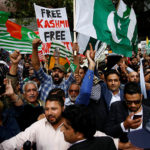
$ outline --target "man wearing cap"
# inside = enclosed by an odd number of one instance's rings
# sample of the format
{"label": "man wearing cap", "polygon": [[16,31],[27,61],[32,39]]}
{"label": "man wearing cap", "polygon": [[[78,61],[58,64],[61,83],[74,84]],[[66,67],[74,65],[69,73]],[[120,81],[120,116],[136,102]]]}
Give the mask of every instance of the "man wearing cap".
{"label": "man wearing cap", "polygon": [[41,92],[40,99],[44,101],[45,101],[49,92],[50,91],[55,88],[60,88],[64,90],[65,92],[66,98],[67,96],[68,88],[69,86],[74,80],[73,74],[72,73],[68,79],[69,80],[63,80],[65,75],[66,71],[65,67],[59,64],[55,64],[54,69],[53,67],[52,73],[51,75],[47,75],[40,66],[40,62],[38,56],[38,46],[43,42],[39,39],[34,39],[32,44],[33,48],[32,55],[32,64],[34,68],[36,74],[41,83]]}

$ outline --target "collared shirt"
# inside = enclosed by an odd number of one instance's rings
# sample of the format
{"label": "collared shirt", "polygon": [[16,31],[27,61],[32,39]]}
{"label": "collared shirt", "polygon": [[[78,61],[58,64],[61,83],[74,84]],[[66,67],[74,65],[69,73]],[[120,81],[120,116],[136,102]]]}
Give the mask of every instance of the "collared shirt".
{"label": "collared shirt", "polygon": [[41,68],[37,71],[35,71],[35,73],[41,83],[40,99],[44,101],[44,103],[50,91],[55,88],[60,88],[64,90],[65,92],[66,98],[68,94],[68,89],[70,84],[74,81],[74,77],[72,72],[71,74],[68,79],[69,80],[65,80],[65,79],[58,85],[54,84],[52,77],[44,72],[42,68]]}
{"label": "collared shirt", "polygon": [[69,97],[65,99],[65,105],[64,103],[65,106],[74,105],[74,104],[70,99]]}
{"label": "collared shirt", "polygon": [[[128,129],[124,129],[126,128],[124,126],[122,121],[121,125],[121,129],[122,127],[123,132],[127,132],[131,131],[129,132],[135,131],[141,129],[142,129],[143,125],[143,120],[141,124],[139,127],[135,129],[130,129],[132,128]],[[138,115],[142,115],[142,121],[143,119],[143,106],[141,110],[141,111],[135,114]],[[129,110],[129,115],[131,113]],[[130,118],[133,119],[133,116]]]}
{"label": "collared shirt", "polygon": [[18,150],[19,150],[23,147],[24,141],[25,143],[28,139],[32,143],[36,142],[36,144],[37,150],[67,150],[67,149],[70,145],[69,143],[65,142],[63,134],[60,130],[60,129],[62,125],[61,125],[55,130],[52,125],[48,122],[46,118],[40,120],[33,124],[23,132],[20,133],[16,136],[8,140],[7,140],[0,144],[0,149],[2,146],[4,150],[14,150],[15,148]]}
{"label": "collared shirt", "polygon": [[110,107],[111,105],[111,104],[117,101],[120,101],[121,100],[120,95],[120,89],[119,92],[116,94],[114,95],[112,92],[112,99],[111,97]]}

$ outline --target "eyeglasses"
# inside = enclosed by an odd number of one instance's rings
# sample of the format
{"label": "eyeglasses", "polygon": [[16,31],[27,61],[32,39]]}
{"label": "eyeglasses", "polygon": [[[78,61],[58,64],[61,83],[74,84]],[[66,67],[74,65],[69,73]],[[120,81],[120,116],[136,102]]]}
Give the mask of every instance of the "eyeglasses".
{"label": "eyeglasses", "polygon": [[125,101],[127,105],[131,105],[133,103],[136,105],[141,103],[141,100],[130,101],[126,100]]}

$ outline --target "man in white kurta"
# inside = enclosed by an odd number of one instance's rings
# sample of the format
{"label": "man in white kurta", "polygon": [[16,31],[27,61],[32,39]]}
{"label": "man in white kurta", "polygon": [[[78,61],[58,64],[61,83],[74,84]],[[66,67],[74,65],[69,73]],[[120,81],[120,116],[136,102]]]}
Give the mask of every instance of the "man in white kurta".
{"label": "man in white kurta", "polygon": [[14,149],[20,150],[23,146],[23,145],[27,140],[30,141],[32,142],[30,143],[36,143],[37,150],[66,150],[69,146],[70,144],[66,142],[65,142],[63,134],[60,130],[61,127],[63,123],[63,120],[62,113],[64,109],[64,99],[56,94],[55,95],[51,93],[50,93],[47,98],[45,105],[45,118],[41,120],[36,122],[29,127],[23,132],[20,133],[14,137],[8,140],[7,140],[0,144],[0,150],[16,150]]}
{"label": "man in white kurta", "polygon": [[[2,146],[4,150],[14,150],[15,148],[18,150],[20,150],[23,146],[24,142],[25,142],[28,140],[32,142],[30,143],[36,143],[37,150],[66,150],[69,146],[70,144],[66,142],[65,142],[63,134],[60,130],[62,124],[56,129],[54,129],[52,125],[48,122],[46,118],[45,118],[41,120],[36,122],[33,124],[23,132],[20,133],[16,136],[8,140],[4,141],[1,145]],[[1,147],[0,148],[1,150]]]}

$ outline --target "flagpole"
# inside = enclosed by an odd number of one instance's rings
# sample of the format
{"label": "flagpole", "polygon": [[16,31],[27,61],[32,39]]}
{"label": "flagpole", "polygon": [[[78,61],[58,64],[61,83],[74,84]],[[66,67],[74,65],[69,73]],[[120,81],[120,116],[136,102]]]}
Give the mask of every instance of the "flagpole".
{"label": "flagpole", "polygon": [[77,40],[76,39],[76,30],[75,32],[76,28],[75,30],[76,24],[76,0],[73,0],[73,16],[74,20],[73,18],[74,22],[74,32],[73,30],[74,34],[74,42],[75,44]]}

